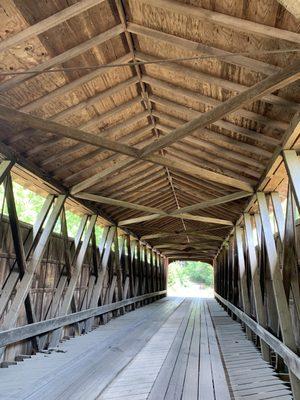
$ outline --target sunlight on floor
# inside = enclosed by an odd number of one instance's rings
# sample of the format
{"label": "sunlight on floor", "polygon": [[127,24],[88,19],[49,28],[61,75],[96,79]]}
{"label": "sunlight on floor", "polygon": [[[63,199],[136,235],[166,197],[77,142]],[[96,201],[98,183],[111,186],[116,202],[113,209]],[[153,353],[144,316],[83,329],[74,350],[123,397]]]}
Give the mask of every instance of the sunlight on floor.
{"label": "sunlight on floor", "polygon": [[181,287],[183,286],[177,287],[172,287],[168,288],[168,293],[167,291],[168,296],[192,297],[211,298],[213,298],[214,294],[214,292],[213,288],[203,288],[198,284],[192,284],[187,287]]}

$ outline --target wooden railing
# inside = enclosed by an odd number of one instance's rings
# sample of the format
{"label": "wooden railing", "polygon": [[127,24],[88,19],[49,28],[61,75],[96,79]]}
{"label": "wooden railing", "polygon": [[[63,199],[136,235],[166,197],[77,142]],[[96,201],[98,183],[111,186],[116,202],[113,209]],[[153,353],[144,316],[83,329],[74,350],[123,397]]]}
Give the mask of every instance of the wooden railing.
{"label": "wooden railing", "polygon": [[215,297],[226,307],[240,319],[252,332],[258,336],[269,346],[273,349],[275,353],[282,357],[289,370],[291,370],[298,379],[300,379],[300,357],[291,350],[282,342],[271,333],[264,328],[241,310],[225,299],[221,296],[215,292]]}
{"label": "wooden railing", "polygon": [[0,348],[20,341],[26,339],[50,332],[57,329],[82,321],[108,313],[139,302],[159,296],[165,295],[168,292],[166,290],[150,293],[109,304],[89,309],[50,319],[30,324],[18,327],[0,332]]}

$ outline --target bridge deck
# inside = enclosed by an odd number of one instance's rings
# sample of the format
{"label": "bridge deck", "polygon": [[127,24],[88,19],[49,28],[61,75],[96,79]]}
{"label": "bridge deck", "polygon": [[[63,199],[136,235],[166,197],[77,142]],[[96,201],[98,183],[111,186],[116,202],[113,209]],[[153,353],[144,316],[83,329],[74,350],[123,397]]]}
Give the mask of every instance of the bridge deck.
{"label": "bridge deck", "polygon": [[107,324],[86,335],[65,341],[59,345],[59,350],[50,354],[40,353],[6,369],[0,369],[0,399],[42,399],[94,399],[111,400],[123,399],[138,400],[181,399],[226,400],[232,399],[255,400],[269,399],[284,400],[292,399],[289,388],[278,378],[272,368],[262,360],[258,351],[252,343],[247,340],[239,324],[231,320],[215,300],[207,300],[196,298],[166,298],[112,320]]}

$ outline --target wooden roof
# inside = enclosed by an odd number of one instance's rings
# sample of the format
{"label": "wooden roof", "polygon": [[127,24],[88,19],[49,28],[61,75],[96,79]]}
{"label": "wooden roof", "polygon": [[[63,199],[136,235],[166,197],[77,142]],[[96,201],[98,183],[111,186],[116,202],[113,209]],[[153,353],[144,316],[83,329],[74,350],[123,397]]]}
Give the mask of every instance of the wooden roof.
{"label": "wooden roof", "polygon": [[0,150],[4,155],[16,158],[19,166],[14,170],[18,177],[43,190],[70,191],[72,198],[87,206],[93,205],[121,227],[126,227],[169,257],[211,260],[239,217],[264,174],[271,159],[280,146],[291,119],[299,109],[300,92],[299,88],[300,64],[299,57],[300,39],[297,0],[254,0],[250,2],[238,0],[127,0],[96,0],[66,1],[2,0],[0,4],[0,68]]}

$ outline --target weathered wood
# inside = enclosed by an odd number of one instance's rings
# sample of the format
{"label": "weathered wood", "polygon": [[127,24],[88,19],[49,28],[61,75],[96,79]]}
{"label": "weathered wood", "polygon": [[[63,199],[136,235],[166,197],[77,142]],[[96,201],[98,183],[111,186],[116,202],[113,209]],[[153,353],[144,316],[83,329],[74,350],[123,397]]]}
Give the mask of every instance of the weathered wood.
{"label": "weathered wood", "polygon": [[300,18],[300,1],[298,0],[276,0],[292,14],[298,19]]}
{"label": "weathered wood", "polygon": [[[253,239],[253,227],[251,222],[251,218],[249,214],[245,213],[244,216],[244,220],[247,242],[247,247],[249,258],[252,280],[252,287],[254,299],[256,313],[257,319],[260,325],[265,328],[266,326],[266,321],[262,295],[260,281],[259,273],[257,256]],[[269,350],[267,345],[262,341],[261,344],[261,349],[264,360],[269,361],[270,355]]]}
{"label": "weathered wood", "polygon": [[[284,344],[288,346],[292,351],[296,351],[296,345],[293,332],[291,316],[287,301],[285,294],[281,273],[279,265],[277,252],[271,227],[265,195],[264,193],[258,191],[257,197],[264,236],[265,238],[266,249],[272,281],[272,285],[275,297],[276,307],[278,314],[279,322]],[[300,396],[300,380],[290,371],[290,376],[294,397]]]}
{"label": "weathered wood", "polygon": [[285,219],[280,199],[279,195],[276,191],[271,193],[271,197],[273,208],[274,214],[276,221],[277,226],[280,239],[283,244],[284,238],[284,233]]}
{"label": "weathered wood", "polygon": [[247,316],[244,312],[239,309],[218,294],[216,292],[214,296],[218,299],[228,308],[241,320],[257,335],[263,340],[278,354],[283,358],[286,364],[293,373],[300,379],[300,360],[297,354],[292,351],[292,350],[259,324],[252,319],[251,317]]}
{"label": "weathered wood", "polygon": [[[26,74],[17,76],[11,79],[4,82],[0,85],[0,92],[5,91],[10,89],[16,85],[35,76],[39,72],[44,71],[64,62],[66,62],[76,57],[92,48],[105,42],[115,37],[123,32],[123,29],[121,25],[117,25],[117,26],[110,29],[80,44],[32,68],[26,70]],[[2,41],[0,47],[1,48]]]}
{"label": "weathered wood", "polygon": [[219,58],[226,62],[227,60],[232,64],[252,69],[252,70],[266,74],[271,74],[277,71],[278,67],[272,65],[267,63],[243,56],[234,54],[224,50],[219,49],[215,47],[208,46],[201,43],[190,40],[184,38],[160,31],[134,23],[128,22],[128,31],[134,34],[144,36],[171,44],[190,51],[196,52],[200,55],[205,54],[218,57]]}
{"label": "weathered wood", "polygon": [[78,3],[76,3],[62,10],[39,22],[8,38],[2,41],[0,45],[0,51],[3,51],[19,43],[24,41],[33,36],[38,35],[60,24],[93,7],[99,4],[105,0],[83,0]]}
{"label": "weathered wood", "polygon": [[300,161],[295,150],[284,150],[283,153],[284,160],[287,171],[290,179],[292,191],[293,191],[298,208],[299,210],[300,208],[300,183],[299,179],[300,169]]}
{"label": "weathered wood", "polygon": [[[66,197],[67,196],[61,195],[56,198],[55,204],[47,222],[42,233],[39,238],[35,248],[32,254],[31,259],[27,266],[27,268],[21,279],[19,284],[15,295],[8,311],[3,320],[2,329],[7,330],[14,326],[16,322],[21,308],[27,296],[36,270],[41,261],[47,245],[49,241],[50,237],[65,201]],[[4,351],[3,347],[1,349],[1,355]]]}
{"label": "weathered wood", "polygon": [[134,303],[139,302],[145,299],[166,294],[166,290],[164,290],[151,293],[106,305],[81,311],[79,312],[61,316],[32,324],[6,330],[0,331],[0,345],[1,347],[35,336],[81,321],[110,312]]}
{"label": "weathered wood", "polygon": [[[238,261],[239,271],[239,275],[241,291],[242,303],[244,312],[249,316],[251,311],[250,306],[249,293],[248,291],[247,278],[245,262],[244,254],[243,241],[243,232],[241,227],[236,227],[235,232],[237,249]],[[250,333],[248,328],[247,331],[247,336],[250,337]]]}
{"label": "weathered wood", "polygon": [[[12,181],[10,174],[8,174],[5,179],[5,185],[6,189],[5,194],[7,205],[8,212],[9,216],[10,225],[16,258],[16,262],[19,273],[19,279],[23,279],[22,278],[27,270],[27,264],[25,251],[21,235],[18,217],[15,203],[14,196]],[[30,294],[28,294],[24,302],[25,307],[26,311],[27,321],[29,324],[33,323],[37,321],[33,302]],[[35,349],[38,350],[40,349],[39,341],[38,338],[33,338],[32,342]]]}
{"label": "weathered wood", "polygon": [[[86,231],[82,244],[79,249],[78,254],[73,264],[74,266],[70,280],[69,280],[66,292],[64,296],[62,304],[59,310],[59,316],[67,314],[69,310],[74,292],[82,267],[86,254],[92,234],[97,219],[97,215],[92,215],[89,221],[89,224]],[[53,331],[50,341],[49,346],[53,347],[57,346],[61,334],[61,330]]]}
{"label": "weathered wood", "polygon": [[7,175],[13,166],[13,161],[7,160],[2,160],[2,161],[0,165],[0,184],[2,184]]}
{"label": "weathered wood", "polygon": [[295,63],[295,64],[259,82],[255,85],[224,102],[210,111],[184,124],[169,134],[143,149],[139,154],[143,157],[151,153],[159,150],[179,140],[191,132],[196,129],[203,128],[230,113],[259,99],[265,95],[271,93],[280,88],[299,79],[299,63]]}
{"label": "weathered wood", "polygon": [[192,6],[169,0],[149,0],[148,4],[174,12],[202,20],[208,21],[215,24],[227,27],[234,30],[269,38],[275,38],[285,40],[296,43],[300,43],[300,35],[296,33],[272,27],[247,20],[238,18],[233,16],[198,7]]}

